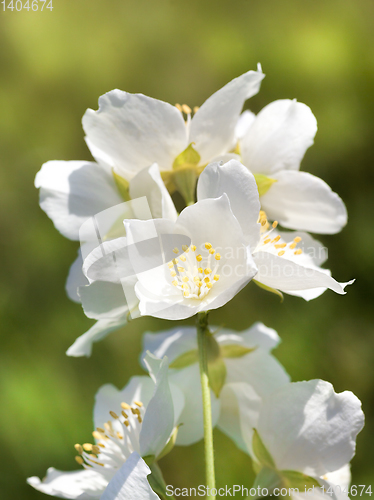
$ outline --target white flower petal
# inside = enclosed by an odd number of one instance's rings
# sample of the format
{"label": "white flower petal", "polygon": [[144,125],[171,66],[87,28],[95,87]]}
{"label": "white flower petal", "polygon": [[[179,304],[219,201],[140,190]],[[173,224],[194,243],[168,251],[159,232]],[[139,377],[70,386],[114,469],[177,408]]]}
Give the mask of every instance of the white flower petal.
{"label": "white flower petal", "polygon": [[28,484],[40,491],[46,494],[66,499],[83,500],[90,500],[94,498],[99,499],[107,484],[101,475],[89,470],[82,470],[67,472],[60,471],[53,468],[49,468],[46,476],[42,481],[37,477],[31,477],[27,479]]}
{"label": "white flower petal", "polygon": [[154,393],[146,408],[146,409],[139,438],[141,454],[143,456],[153,455],[156,456],[163,450],[171,434],[174,427],[174,407],[168,379],[168,362],[166,356],[162,361],[156,376],[157,381]]}
{"label": "white flower petal", "polygon": [[330,289],[339,294],[345,294],[344,288],[349,284],[353,284],[354,280],[346,283],[339,283],[323,271],[316,268],[302,266],[291,260],[277,256],[265,251],[259,251],[254,253],[254,262],[258,269],[256,280],[265,285],[285,292],[325,287]]}
{"label": "white flower petal", "polygon": [[261,82],[265,75],[260,71],[250,71],[233,80],[211,96],[200,108],[194,116],[191,122],[189,143],[194,142],[195,148],[199,153],[201,157],[201,164],[205,164],[212,160],[214,157],[227,152],[232,145],[235,135],[235,130],[244,102],[251,97],[258,93]]}
{"label": "white flower petal", "polygon": [[94,156],[98,154],[101,160],[105,157],[107,162],[121,175],[128,180],[142,169],[151,165],[156,161],[162,170],[167,170],[171,169],[173,161],[187,146],[187,136],[185,124],[181,113],[173,106],[167,103],[138,94],[132,94],[118,90],[112,90],[99,98],[99,111],[88,109],[83,118],[83,127],[88,139],[87,143],[90,148],[94,146],[91,151]]}
{"label": "white flower petal", "polygon": [[[240,332],[236,332],[226,329],[219,329],[218,333],[214,335],[218,343],[222,346],[227,345],[238,344],[250,348],[260,348],[268,352],[279,344],[280,339],[277,333],[274,329],[267,327],[262,323],[257,322],[248,329]],[[216,327],[211,327],[212,331],[214,331]]]}
{"label": "white flower petal", "polygon": [[123,316],[111,319],[102,319],[98,321],[86,332],[75,340],[75,341],[69,348],[66,353],[69,356],[76,357],[85,356],[89,357],[92,352],[92,344],[101,340],[107,336],[107,335],[123,326],[127,323],[127,314]]}
{"label": "white flower petal", "polygon": [[155,385],[151,378],[145,375],[143,376],[133,376],[125,387],[121,391],[111,384],[106,384],[101,387],[95,396],[94,417],[94,427],[103,427],[103,424],[109,420],[113,420],[108,411],[113,411],[120,416],[122,410],[121,403],[124,402],[131,405],[134,401],[140,401],[146,406],[148,405],[153,395],[155,389]]}
{"label": "white flower petal", "polygon": [[[203,412],[201,386],[199,368],[198,363],[180,370],[174,370],[170,372],[169,378],[171,383],[176,385],[183,393],[185,400],[184,408],[179,418],[179,423],[183,424],[179,428],[177,436],[176,444],[181,445],[190,445],[202,439],[204,435],[203,422]],[[214,427],[218,420],[220,409],[220,400],[216,398],[211,390],[212,421]]]}
{"label": "white flower petal", "polygon": [[262,207],[271,220],[276,220],[286,228],[303,230],[323,234],[331,234],[339,232],[347,222],[347,213],[345,205],[339,196],[321,179],[305,172],[283,170],[276,173],[271,177],[277,180],[261,198]]}
{"label": "white flower petal", "polygon": [[225,192],[229,199],[231,210],[241,226],[245,239],[246,244],[250,245],[253,250],[256,246],[260,237],[260,225],[258,221],[259,212],[261,207],[256,182],[252,174],[239,162],[235,160],[231,160],[223,165],[216,163],[209,164],[204,170],[200,176],[197,187],[197,196],[198,200],[221,197]]}
{"label": "white flower petal", "polygon": [[271,355],[259,349],[238,358],[226,358],[225,362],[227,369],[227,383],[245,382],[252,386],[256,393],[261,397],[265,397],[282,386],[290,382],[290,378],[281,364]]}
{"label": "white flower petal", "polygon": [[142,458],[135,452],[133,452],[109,483],[105,491],[100,500],[160,500],[158,495],[152,490],[148,482],[147,477],[151,472],[151,471]]}
{"label": "white flower petal", "polygon": [[[241,140],[246,134],[253,123],[256,117],[256,115],[252,112],[248,110],[245,110],[240,116],[236,125],[235,130],[235,137],[236,141]],[[236,144],[233,145],[236,146]]]}
{"label": "white flower petal", "polygon": [[192,327],[178,327],[164,332],[152,333],[148,332],[143,335],[143,350],[140,356],[140,362],[144,365],[143,360],[146,352],[149,351],[159,358],[167,356],[170,364],[179,356],[191,350],[197,349],[197,345],[196,328]]}
{"label": "white flower petal", "polygon": [[364,425],[364,417],[359,400],[349,390],[337,395],[330,383],[320,380],[292,383],[280,388],[270,396],[264,400],[260,413],[257,429],[262,440],[277,465],[278,469],[299,471],[311,476],[320,476],[338,469],[350,461],[354,454],[356,437]]}
{"label": "white flower petal", "polygon": [[307,105],[290,100],[278,100],[271,103],[261,110],[241,142],[241,151],[243,162],[253,173],[261,173],[269,175],[284,169],[298,170],[301,161],[307,149],[312,145],[317,129],[316,119]]}
{"label": "white flower petal", "polygon": [[78,303],[82,302],[78,294],[78,289],[79,287],[87,285],[89,282],[82,270],[83,265],[83,261],[81,252],[82,251],[78,250],[78,255],[76,259],[71,266],[69,272],[65,287],[68,297],[73,301]]}
{"label": "white flower petal", "polygon": [[156,163],[142,170],[130,181],[129,189],[130,195],[132,199],[140,198],[146,196],[153,218],[165,218],[175,221],[177,218],[177,212],[170,195],[161,177],[158,165]]}
{"label": "white flower petal", "polygon": [[234,441],[238,447],[253,457],[253,454],[251,445],[253,432],[253,428],[257,427],[260,408],[261,406],[261,399],[256,393],[253,387],[243,382],[238,382],[225,385],[221,393],[221,413],[218,423],[218,427]]}
{"label": "white flower petal", "polygon": [[35,179],[35,186],[40,189],[40,206],[52,220],[56,228],[66,237],[73,240],[79,240],[79,228],[87,219],[102,211],[123,201],[119,193],[110,170],[93,162],[79,161],[49,161],[42,166]]}
{"label": "white flower petal", "polygon": [[125,316],[129,311],[122,285],[109,282],[99,281],[95,281],[87,286],[80,287],[78,292],[81,300],[84,311],[87,317],[100,320],[101,319],[114,319]]}

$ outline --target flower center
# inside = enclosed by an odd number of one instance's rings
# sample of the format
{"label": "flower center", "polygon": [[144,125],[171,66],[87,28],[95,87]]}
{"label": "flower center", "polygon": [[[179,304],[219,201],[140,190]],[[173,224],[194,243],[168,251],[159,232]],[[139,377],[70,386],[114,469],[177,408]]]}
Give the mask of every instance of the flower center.
{"label": "flower center", "polygon": [[291,251],[292,251],[294,255],[298,255],[302,254],[302,248],[296,248],[297,244],[303,239],[298,236],[294,238],[291,242],[287,243],[282,240],[280,235],[273,237],[270,236],[273,231],[277,226],[279,222],[275,221],[270,225],[269,221],[268,223],[267,217],[265,212],[261,210],[259,217],[259,222],[261,225],[261,232],[260,241],[255,251],[263,250],[263,247],[266,246],[266,250],[279,256],[283,256]]}
{"label": "flower center", "polygon": [[[211,243],[207,242],[203,245],[202,254],[196,252],[196,246],[192,244],[188,247],[187,245],[182,246],[183,254],[169,262],[168,266],[170,270],[170,274],[173,279],[172,284],[174,286],[182,292],[185,298],[201,299],[205,297],[216,282],[220,279],[220,275],[216,273],[218,272],[221,255],[213,248]],[[176,248],[172,251],[178,255],[180,249]]]}
{"label": "flower center", "polygon": [[111,419],[104,423],[104,428],[97,428],[92,434],[96,441],[96,444],[86,443],[82,445],[76,443],[75,448],[79,455],[75,457],[78,464],[82,465],[85,469],[94,470],[103,476],[109,482],[116,472],[124,463],[133,451],[140,452],[139,441],[139,436],[142,422],[145,410],[143,404],[139,401],[134,401],[132,406],[126,403],[121,403],[122,410],[121,415],[117,415],[113,410],[109,412]]}

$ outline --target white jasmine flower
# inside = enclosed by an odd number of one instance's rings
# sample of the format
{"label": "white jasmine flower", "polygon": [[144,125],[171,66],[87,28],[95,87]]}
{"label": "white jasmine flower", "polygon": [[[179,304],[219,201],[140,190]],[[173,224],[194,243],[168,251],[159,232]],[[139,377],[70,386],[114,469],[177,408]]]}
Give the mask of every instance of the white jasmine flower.
{"label": "white jasmine flower", "polygon": [[[234,439],[242,449],[247,449],[241,437],[237,408],[229,388],[231,383],[246,382],[262,397],[271,393],[289,381],[289,377],[282,366],[269,352],[279,344],[280,340],[276,332],[261,323],[257,323],[243,332],[235,332],[229,329],[210,327],[213,334],[209,336],[208,349],[208,362],[211,391],[213,425],[217,424],[220,429]],[[141,361],[148,350],[159,358],[166,355],[170,361],[169,379],[183,391],[186,403],[179,420],[183,423],[178,433],[177,444],[188,445],[203,438],[203,415],[201,390],[199,379],[198,350],[196,329],[192,327],[180,327],[158,333],[145,333],[143,340],[143,352],[140,357]]]}
{"label": "white jasmine flower", "polygon": [[[118,305],[123,298],[122,279],[133,279],[135,300],[141,315],[150,315],[167,319],[183,319],[200,312],[220,307],[227,302],[253,278],[265,287],[300,296],[308,300],[317,297],[327,288],[344,295],[344,287],[352,282],[340,284],[331,277],[329,271],[320,267],[327,256],[321,245],[305,233],[277,233],[275,222],[271,227],[260,207],[257,187],[253,175],[238,161],[232,160],[223,165],[216,163],[208,165],[199,178],[197,189],[198,202],[184,209],[176,220],[161,219],[144,221],[138,220],[125,220],[127,239],[117,239],[104,245],[105,258],[100,250],[95,250],[85,262],[85,272],[92,281],[112,281],[111,294],[107,290],[105,299],[100,293],[90,295],[89,307],[84,307],[99,319],[118,317]],[[152,266],[145,266],[153,257],[154,245],[146,242],[154,242],[159,237],[180,237],[184,235],[191,243],[175,249],[175,258],[165,258],[165,248],[157,247],[160,256],[159,263]],[[90,287],[80,287],[79,292],[82,298],[88,289],[104,290],[107,285],[91,284]],[[130,244],[135,249],[139,246],[134,258],[126,251]],[[303,238],[306,248],[305,252],[298,246]],[[164,254],[164,264],[160,265],[161,254]]]}
{"label": "white jasmine flower", "polygon": [[307,487],[332,484],[344,476],[349,481],[347,465],[355,454],[355,438],[364,425],[364,417],[359,399],[349,391],[337,394],[330,383],[320,380],[285,384],[268,396],[260,399],[248,384],[238,384],[230,386],[237,397],[242,435],[247,447],[248,452],[254,460],[255,468],[258,473],[256,484],[270,489],[285,483],[291,487],[306,485]]}
{"label": "white jasmine flower", "polygon": [[[147,355],[145,362],[152,378],[148,377],[133,377],[125,388],[121,391],[110,385],[103,386],[97,393],[94,411],[94,420],[95,430],[93,434],[96,443],[76,444],[75,448],[78,453],[76,460],[84,469],[80,471],[68,472],[59,471],[52,468],[48,469],[47,476],[43,481],[36,477],[28,478],[29,484],[40,491],[52,495],[70,499],[111,498],[105,490],[113,479],[116,484],[128,474],[131,469],[131,463],[139,465],[141,471],[146,472],[134,453],[146,459],[150,463],[172,449],[179,418],[184,402],[183,394],[176,386],[169,386],[167,358],[160,360],[151,355]],[[102,498],[104,491],[107,496]],[[128,460],[133,460],[128,465]]]}
{"label": "white jasmine flower", "polygon": [[[344,294],[344,287],[354,282],[339,283],[331,277],[329,271],[319,267],[326,258],[326,254],[323,250],[321,245],[305,233],[292,233],[276,232],[277,221],[271,226],[268,222],[265,212],[259,210],[259,200],[253,196],[253,188],[249,187],[255,182],[253,177],[244,166],[234,159],[223,165],[216,163],[210,164],[203,172],[200,177],[197,190],[199,199],[204,198],[214,198],[226,193],[229,198],[232,211],[239,223],[250,247],[253,259],[258,271],[254,279],[266,287],[295,295],[299,295],[308,300],[320,295],[327,287],[339,294]],[[310,253],[304,252],[298,245],[302,239],[306,243],[306,247]],[[260,213],[259,219],[254,218]]]}
{"label": "white jasmine flower", "polygon": [[[161,171],[171,172],[180,166],[181,154],[192,144],[199,157],[197,161],[189,162],[189,166],[202,167],[217,157],[228,152],[235,137],[235,130],[244,102],[258,92],[264,76],[259,66],[258,71],[250,71],[233,80],[214,94],[199,108],[195,108],[195,114],[191,119],[191,109],[186,105],[176,106],[139,94],[132,94],[118,90],[111,91],[99,98],[99,111],[88,109],[83,118],[83,127],[85,131],[87,144],[99,164],[107,165],[123,178],[129,180],[139,171],[155,162],[159,165]],[[188,117],[186,123],[184,117]]]}
{"label": "white jasmine flower", "polygon": [[347,212],[342,200],[324,181],[308,173],[299,171],[301,161],[307,149],[312,145],[317,129],[317,122],[309,107],[294,100],[277,100],[268,105],[255,117],[251,114],[246,113],[238,124],[237,136],[240,140],[240,151],[243,164],[254,174],[259,184],[262,208],[272,220],[276,220],[286,228],[302,230],[325,234],[331,234],[340,231],[347,221]]}

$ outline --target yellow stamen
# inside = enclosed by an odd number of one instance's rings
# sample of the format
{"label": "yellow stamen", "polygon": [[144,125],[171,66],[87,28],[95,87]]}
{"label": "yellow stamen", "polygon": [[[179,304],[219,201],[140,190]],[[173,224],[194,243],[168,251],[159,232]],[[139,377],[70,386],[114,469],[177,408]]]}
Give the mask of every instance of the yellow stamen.
{"label": "yellow stamen", "polygon": [[186,257],[183,255],[180,256],[181,261],[185,262],[186,261]]}
{"label": "yellow stamen", "polygon": [[123,403],[122,401],[121,406],[124,410],[128,410],[132,407],[130,405],[124,402]]}
{"label": "yellow stamen", "polygon": [[272,223],[272,227],[275,228],[278,226],[278,221],[275,221]]}
{"label": "yellow stamen", "polygon": [[182,245],[182,248],[184,252],[188,253],[189,251],[189,249],[187,245]]}
{"label": "yellow stamen", "polygon": [[203,281],[197,281],[196,284],[199,288],[201,287],[203,283],[201,282]]}
{"label": "yellow stamen", "polygon": [[199,263],[202,259],[202,256],[200,254],[196,256],[196,259]]}
{"label": "yellow stamen", "polygon": [[301,237],[295,237],[293,241],[296,243],[300,242],[302,239]]}
{"label": "yellow stamen", "polygon": [[76,462],[80,465],[82,465],[84,462],[83,458],[80,456],[76,456],[75,458]]}
{"label": "yellow stamen", "polygon": [[181,106],[184,113],[186,114],[190,114],[192,110],[191,109],[188,105],[184,104]]}
{"label": "yellow stamen", "polygon": [[169,261],[168,266],[171,270],[173,268],[173,264],[174,263],[170,262]]}
{"label": "yellow stamen", "polygon": [[95,439],[99,440],[104,438],[106,437],[102,434],[96,431],[93,431],[92,434]]}
{"label": "yellow stamen", "polygon": [[216,275],[218,274],[214,275],[214,278],[212,278],[216,281],[218,281],[220,279],[220,275]]}
{"label": "yellow stamen", "polygon": [[122,411],[121,413],[124,418],[127,419],[128,418],[128,414],[126,412]]}
{"label": "yellow stamen", "polygon": [[206,285],[208,289],[212,288],[213,284],[212,286],[212,283],[207,283]]}
{"label": "yellow stamen", "polygon": [[178,103],[176,103],[175,106],[181,113],[182,111],[182,106]]}
{"label": "yellow stamen", "polygon": [[285,253],[285,251],[283,250],[279,252],[278,251],[278,256],[283,256]]}
{"label": "yellow stamen", "polygon": [[209,254],[214,254],[215,253],[215,249],[211,248],[209,250]]}
{"label": "yellow stamen", "polygon": [[289,245],[290,250],[291,249],[294,249],[296,247],[297,243],[295,242],[293,242],[293,243]]}
{"label": "yellow stamen", "polygon": [[177,271],[171,271],[170,273],[171,277],[175,277],[177,273],[175,272]]}
{"label": "yellow stamen", "polygon": [[178,286],[178,284],[177,280],[173,280],[172,283],[173,286]]}
{"label": "yellow stamen", "polygon": [[183,267],[179,266],[177,268],[180,273],[184,272],[185,270]]}
{"label": "yellow stamen", "polygon": [[124,423],[127,428],[130,424],[129,421],[126,420]]}
{"label": "yellow stamen", "polygon": [[268,239],[266,239],[263,243],[264,245],[269,243],[271,240],[269,237]]}
{"label": "yellow stamen", "polygon": [[205,277],[207,278],[204,278],[204,280],[206,283],[210,282],[210,278],[209,277]]}
{"label": "yellow stamen", "polygon": [[205,248],[208,250],[212,248],[212,247],[211,243],[206,242],[205,244]]}
{"label": "yellow stamen", "polygon": [[81,455],[83,453],[83,449],[81,445],[79,444],[75,444],[74,447],[79,454]]}
{"label": "yellow stamen", "polygon": [[191,250],[194,251],[196,250],[196,246],[195,245],[191,245]]}
{"label": "yellow stamen", "polygon": [[188,290],[185,290],[183,293],[184,296],[187,297],[191,294],[190,293]]}
{"label": "yellow stamen", "polygon": [[278,249],[279,248],[284,248],[288,245],[286,243],[283,243],[279,244],[275,244],[274,247]]}
{"label": "yellow stamen", "polygon": [[272,241],[272,243],[275,243],[280,240],[281,236],[279,235],[275,237]]}
{"label": "yellow stamen", "polygon": [[115,419],[118,419],[119,418],[117,414],[113,411],[109,411],[110,415]]}
{"label": "yellow stamen", "polygon": [[202,274],[203,272],[203,270],[200,266],[198,269],[198,272]]}
{"label": "yellow stamen", "polygon": [[209,268],[207,268],[204,270],[204,274],[208,275],[209,274],[213,271]]}
{"label": "yellow stamen", "polygon": [[218,253],[216,253],[215,258],[216,260],[220,260],[221,259],[221,255]]}
{"label": "yellow stamen", "polygon": [[196,105],[193,109],[194,113],[198,113],[197,112],[199,109],[198,105],[197,107]]}
{"label": "yellow stamen", "polygon": [[303,254],[302,253],[302,249],[298,249],[296,250],[295,250],[294,254],[297,255]]}
{"label": "yellow stamen", "polygon": [[84,445],[83,443],[83,449],[86,451],[92,451],[93,447],[93,445],[89,443],[85,443]]}
{"label": "yellow stamen", "polygon": [[184,278],[182,279],[184,283],[187,283],[189,280],[188,276],[184,276],[186,277],[182,277]]}
{"label": "yellow stamen", "polygon": [[96,430],[101,434],[105,434],[105,430],[101,428],[98,427]]}
{"label": "yellow stamen", "polygon": [[173,253],[178,254],[179,252],[179,250],[176,246],[173,250]]}

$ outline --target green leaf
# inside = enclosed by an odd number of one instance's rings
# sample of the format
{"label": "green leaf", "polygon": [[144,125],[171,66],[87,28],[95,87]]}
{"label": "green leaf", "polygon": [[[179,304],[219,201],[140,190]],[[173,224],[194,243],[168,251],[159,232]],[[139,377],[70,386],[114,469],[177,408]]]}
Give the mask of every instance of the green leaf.
{"label": "green leaf", "polygon": [[190,143],[188,147],[181,153],[176,157],[173,163],[173,169],[177,169],[186,165],[192,166],[191,165],[195,166],[199,163],[201,158],[199,154],[193,147],[194,143]]}
{"label": "green leaf", "polygon": [[173,368],[178,369],[184,368],[198,362],[198,350],[196,349],[184,353],[178,357],[171,363],[169,364],[169,368]]}
{"label": "green leaf", "polygon": [[224,358],[236,358],[241,357],[257,349],[257,347],[251,348],[246,347],[238,344],[227,344],[229,345],[225,345],[221,346],[221,353]]}
{"label": "green leaf", "polygon": [[282,292],[281,292],[278,290],[270,287],[253,279],[252,281],[258,286],[263,289],[279,296],[281,300],[282,303],[284,299]]}
{"label": "green leaf", "polygon": [[117,187],[124,201],[130,201],[131,199],[129,193],[129,182],[121,176],[114,171],[114,169],[112,169],[113,178],[114,178]]}
{"label": "green leaf", "polygon": [[254,174],[255,179],[257,184],[259,195],[260,197],[266,193],[269,190],[273,183],[277,182],[277,180],[266,176],[267,175],[261,174]]}
{"label": "green leaf", "polygon": [[256,429],[254,429],[253,432],[252,445],[253,451],[258,460],[262,465],[272,469],[276,469],[276,467],[272,457],[266,448],[259,435]]}
{"label": "green leaf", "polygon": [[[269,493],[270,493],[277,487],[281,486],[282,482],[281,478],[278,472],[272,468],[264,466],[260,471],[256,477],[253,487],[261,490],[266,488]],[[254,497],[250,497],[256,499],[261,497],[261,495],[257,495]]]}
{"label": "green leaf", "polygon": [[296,471],[290,470],[281,470],[280,473],[285,483],[285,487],[290,488],[296,488],[301,491],[314,487],[316,488],[320,488],[320,485],[317,480],[312,477]]}
{"label": "green leaf", "polygon": [[172,434],[164,448],[158,456],[158,460],[165,456],[166,455],[172,450],[175,445],[179,428],[181,424],[176,427],[175,428]]}

